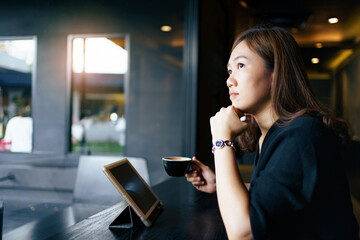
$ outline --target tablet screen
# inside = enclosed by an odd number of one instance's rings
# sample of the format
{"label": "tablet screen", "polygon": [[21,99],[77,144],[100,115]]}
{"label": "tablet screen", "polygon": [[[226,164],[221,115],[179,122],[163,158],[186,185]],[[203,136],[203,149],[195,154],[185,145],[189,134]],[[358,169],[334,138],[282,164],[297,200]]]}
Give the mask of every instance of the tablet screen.
{"label": "tablet screen", "polygon": [[108,170],[111,172],[111,173],[125,190],[142,212],[146,215],[153,205],[156,203],[157,199],[145,184],[134,171],[129,164],[122,164]]}

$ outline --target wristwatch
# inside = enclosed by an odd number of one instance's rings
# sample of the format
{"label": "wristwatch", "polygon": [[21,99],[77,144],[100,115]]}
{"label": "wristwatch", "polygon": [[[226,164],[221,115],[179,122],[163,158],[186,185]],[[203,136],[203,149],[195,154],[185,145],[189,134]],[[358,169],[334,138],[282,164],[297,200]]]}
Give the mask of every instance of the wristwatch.
{"label": "wristwatch", "polygon": [[232,141],[226,140],[222,140],[220,139],[214,142],[216,143],[213,144],[212,151],[213,155],[215,150],[216,149],[220,149],[224,147],[224,146],[228,146],[234,148],[232,149],[236,150]]}

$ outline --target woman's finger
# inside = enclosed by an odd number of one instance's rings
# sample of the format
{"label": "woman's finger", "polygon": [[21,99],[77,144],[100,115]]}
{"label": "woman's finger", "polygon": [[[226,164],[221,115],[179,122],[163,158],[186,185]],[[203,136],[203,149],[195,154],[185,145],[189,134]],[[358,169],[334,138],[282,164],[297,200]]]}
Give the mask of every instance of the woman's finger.
{"label": "woman's finger", "polygon": [[195,158],[193,158],[193,165],[195,165],[197,169],[197,170],[201,170],[205,168],[207,166],[200,161]]}
{"label": "woman's finger", "polygon": [[201,177],[197,176],[193,177],[188,177],[186,178],[188,182],[193,182],[191,183],[201,181]]}
{"label": "woman's finger", "polygon": [[202,186],[206,183],[203,181],[199,181],[201,182],[194,182],[192,183],[194,187],[197,187]]}

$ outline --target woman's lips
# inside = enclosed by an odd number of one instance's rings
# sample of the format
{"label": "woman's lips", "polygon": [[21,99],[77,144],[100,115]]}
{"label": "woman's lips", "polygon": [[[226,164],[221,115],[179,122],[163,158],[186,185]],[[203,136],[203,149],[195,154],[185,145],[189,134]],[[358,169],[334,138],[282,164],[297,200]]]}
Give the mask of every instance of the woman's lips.
{"label": "woman's lips", "polygon": [[240,95],[238,93],[230,92],[229,95],[230,95],[230,99],[234,98],[238,95]]}

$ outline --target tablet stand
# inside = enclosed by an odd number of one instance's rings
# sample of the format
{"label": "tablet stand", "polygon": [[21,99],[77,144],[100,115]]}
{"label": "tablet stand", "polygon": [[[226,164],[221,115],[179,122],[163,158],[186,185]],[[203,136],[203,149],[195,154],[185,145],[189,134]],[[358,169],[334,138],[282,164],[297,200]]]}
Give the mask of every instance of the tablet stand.
{"label": "tablet stand", "polygon": [[144,225],[140,218],[135,212],[131,206],[127,206],[121,213],[109,226],[109,228],[130,228],[136,226],[144,226]]}

